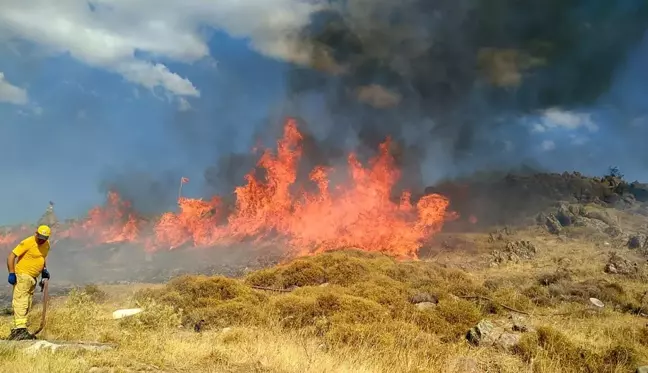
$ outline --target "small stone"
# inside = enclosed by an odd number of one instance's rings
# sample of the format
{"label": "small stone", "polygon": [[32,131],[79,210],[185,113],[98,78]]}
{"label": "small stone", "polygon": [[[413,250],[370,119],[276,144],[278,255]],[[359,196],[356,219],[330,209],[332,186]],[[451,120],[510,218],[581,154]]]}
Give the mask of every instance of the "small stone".
{"label": "small stone", "polygon": [[617,270],[615,265],[612,263],[608,263],[607,265],[606,263],[605,272],[607,273],[614,274],[618,274],[618,270]]}
{"label": "small stone", "polygon": [[430,310],[435,308],[436,306],[436,304],[431,302],[419,302],[421,303],[416,303],[416,305],[417,309],[422,310]]}
{"label": "small stone", "polygon": [[530,330],[525,319],[521,316],[516,314],[511,314],[509,318],[511,320],[512,324],[511,328],[513,331],[525,333],[523,332],[529,332]]}
{"label": "small stone", "polygon": [[322,285],[318,285],[321,287],[328,287],[329,285],[329,283],[327,282],[325,283],[320,284]]}
{"label": "small stone", "polygon": [[648,373],[648,366],[641,366],[636,369],[636,373]]}
{"label": "small stone", "polygon": [[425,292],[421,292],[415,294],[410,297],[410,302],[415,304],[427,302],[432,303],[438,303],[438,298],[434,295],[430,293]]}
{"label": "small stone", "polygon": [[227,328],[223,328],[221,331],[222,333],[226,333],[231,331],[233,329],[230,327],[225,327]]}

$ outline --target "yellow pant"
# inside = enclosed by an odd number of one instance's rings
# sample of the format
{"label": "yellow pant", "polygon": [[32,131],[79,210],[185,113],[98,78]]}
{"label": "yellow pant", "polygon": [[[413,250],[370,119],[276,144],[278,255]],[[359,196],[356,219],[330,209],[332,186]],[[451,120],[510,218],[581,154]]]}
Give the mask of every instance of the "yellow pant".
{"label": "yellow pant", "polygon": [[16,273],[17,282],[13,289],[13,295],[12,304],[14,316],[14,328],[25,328],[27,324],[28,314],[32,306],[32,301],[37,281],[35,278],[29,275]]}

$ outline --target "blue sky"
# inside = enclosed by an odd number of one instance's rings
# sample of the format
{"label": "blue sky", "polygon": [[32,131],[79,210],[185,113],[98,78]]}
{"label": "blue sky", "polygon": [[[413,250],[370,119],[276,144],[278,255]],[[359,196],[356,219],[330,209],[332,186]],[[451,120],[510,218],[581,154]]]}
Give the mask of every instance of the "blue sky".
{"label": "blue sky", "polygon": [[[103,201],[105,189],[101,183],[116,177],[151,179],[173,190],[181,175],[192,179],[185,189],[186,195],[201,196],[205,191],[203,172],[221,156],[236,152],[245,152],[253,146],[253,133],[279,113],[286,100],[286,74],[291,63],[303,62],[303,49],[296,48],[290,34],[308,21],[308,15],[318,8],[314,3],[294,0],[223,2],[216,6],[197,0],[93,1],[91,8],[86,1],[72,0],[64,2],[7,0],[0,15],[0,216],[0,224],[37,220],[51,199],[56,203],[56,211],[62,218],[82,215],[88,208]],[[555,172],[577,168],[586,173],[601,174],[612,164],[619,166],[630,178],[645,179],[647,152],[640,150],[646,138],[648,91],[648,39],[644,41],[617,75],[612,90],[594,105],[583,108],[556,108],[523,117],[502,117],[504,124],[498,131],[481,134],[499,144],[502,152],[492,153],[469,165],[461,165],[460,170],[472,170],[494,165],[517,164],[529,158]],[[432,141],[423,174],[429,182],[454,173],[458,166],[448,159],[443,146]],[[330,119],[316,95],[304,100],[307,119],[316,120],[321,129]]]}
{"label": "blue sky", "polygon": [[[126,81],[116,74],[86,65],[64,54],[44,59],[4,49],[0,55],[0,69],[14,86],[26,87],[30,101],[24,105],[0,102],[0,167],[5,183],[0,188],[0,222],[28,221],[39,215],[50,200],[55,201],[57,212],[63,216],[79,215],[105,198],[99,182],[118,172],[141,172],[153,175],[169,173],[177,178],[187,176],[192,181],[184,187],[187,194],[200,195],[204,169],[214,163],[217,156],[231,152],[245,152],[251,148],[253,131],[282,99],[286,65],[250,50],[246,40],[234,39],[221,32],[215,33],[208,44],[213,61],[203,61],[192,65],[170,64],[175,72],[190,79],[201,92],[200,99],[188,99],[190,110],[172,102],[160,92],[155,93]],[[26,42],[22,47],[28,49],[33,47]]]}

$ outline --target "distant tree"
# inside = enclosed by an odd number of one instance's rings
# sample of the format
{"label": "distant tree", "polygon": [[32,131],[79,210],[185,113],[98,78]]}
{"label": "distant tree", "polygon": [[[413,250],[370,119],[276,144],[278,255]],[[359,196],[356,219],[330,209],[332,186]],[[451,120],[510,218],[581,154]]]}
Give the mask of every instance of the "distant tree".
{"label": "distant tree", "polygon": [[623,179],[624,177],[624,175],[622,174],[617,166],[610,166],[608,172],[608,176],[617,177],[615,178]]}

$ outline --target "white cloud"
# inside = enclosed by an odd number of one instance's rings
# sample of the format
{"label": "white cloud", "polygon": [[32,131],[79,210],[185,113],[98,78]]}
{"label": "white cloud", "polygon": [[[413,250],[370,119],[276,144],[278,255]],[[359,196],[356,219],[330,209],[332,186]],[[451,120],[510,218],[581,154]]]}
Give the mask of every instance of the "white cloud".
{"label": "white cloud", "polygon": [[543,151],[550,151],[555,149],[556,147],[555,143],[551,140],[544,140],[541,144],[540,146]]}
{"label": "white cloud", "polygon": [[28,100],[28,96],[26,90],[13,85],[5,79],[4,73],[0,72],[0,102],[5,102],[18,105],[22,105],[27,104]]}
{"label": "white cloud", "polygon": [[2,0],[0,15],[0,34],[7,34],[12,37],[33,42],[56,53],[69,53],[73,58],[92,66],[106,69],[121,75],[127,80],[150,89],[161,87],[175,96],[199,97],[200,93],[190,80],[171,71],[160,60],[189,63],[209,57],[209,50],[201,30],[201,26],[211,26],[225,31],[235,37],[248,37],[253,48],[269,56],[303,62],[308,59],[311,51],[299,44],[296,31],[308,22],[310,14],[321,7],[316,1],[292,0],[225,0],[221,1],[209,0],[57,0]]}
{"label": "white cloud", "polygon": [[576,146],[583,145],[589,142],[589,138],[585,136],[570,135],[571,140],[571,144]]}
{"label": "white cloud", "polygon": [[178,110],[183,111],[187,111],[191,110],[192,106],[190,104],[185,98],[181,97],[178,101]]}
{"label": "white cloud", "polygon": [[575,130],[581,128],[585,128],[590,132],[594,132],[598,131],[598,127],[591,118],[591,114],[587,113],[579,113],[552,108],[543,111],[539,120],[531,124],[531,132],[536,133],[543,133],[550,130],[557,129]]}

